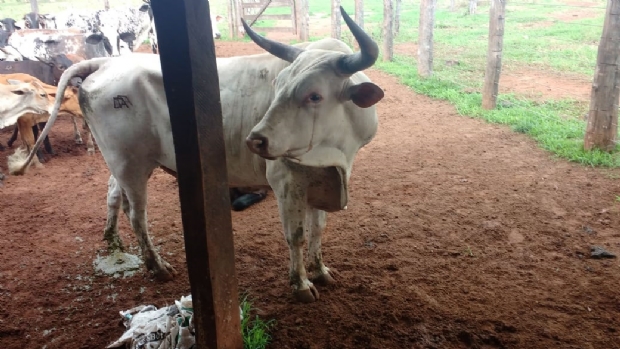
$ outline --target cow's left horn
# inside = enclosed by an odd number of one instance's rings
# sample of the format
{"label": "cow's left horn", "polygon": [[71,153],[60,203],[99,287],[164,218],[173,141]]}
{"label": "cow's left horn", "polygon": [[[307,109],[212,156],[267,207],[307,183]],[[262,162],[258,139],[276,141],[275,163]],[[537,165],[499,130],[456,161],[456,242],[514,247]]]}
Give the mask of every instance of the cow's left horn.
{"label": "cow's left horn", "polygon": [[258,34],[251,29],[247,24],[244,19],[241,19],[244,28],[249,37],[259,46],[268,52],[277,57],[291,63],[296,59],[298,55],[305,50],[292,46],[280,43],[266,38]]}
{"label": "cow's left horn", "polygon": [[338,61],[338,68],[340,72],[347,75],[352,74],[370,67],[374,64],[377,59],[379,54],[379,50],[378,46],[368,34],[354,22],[341,6],[340,9],[342,17],[358,43],[360,48],[360,52],[345,56]]}

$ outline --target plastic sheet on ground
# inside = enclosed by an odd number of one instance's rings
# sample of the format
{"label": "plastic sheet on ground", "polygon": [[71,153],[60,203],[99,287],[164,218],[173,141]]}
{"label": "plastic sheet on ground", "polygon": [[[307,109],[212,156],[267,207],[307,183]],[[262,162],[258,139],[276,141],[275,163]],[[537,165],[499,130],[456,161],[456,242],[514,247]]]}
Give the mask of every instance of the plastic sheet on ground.
{"label": "plastic sheet on ground", "polygon": [[152,305],[143,305],[124,311],[119,312],[127,329],[125,333],[117,340],[107,346],[106,348],[145,349],[191,349],[195,343],[193,317],[193,311],[191,294],[175,301],[175,304],[158,309]]}

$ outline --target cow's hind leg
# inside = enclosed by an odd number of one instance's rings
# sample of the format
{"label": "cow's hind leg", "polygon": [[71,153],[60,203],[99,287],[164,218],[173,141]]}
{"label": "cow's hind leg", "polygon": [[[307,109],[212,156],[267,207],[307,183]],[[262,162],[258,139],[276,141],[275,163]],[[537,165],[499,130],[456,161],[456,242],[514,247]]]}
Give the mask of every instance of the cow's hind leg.
{"label": "cow's hind leg", "polygon": [[108,252],[120,251],[124,251],[124,247],[121,239],[118,233],[118,217],[121,206],[123,194],[122,188],[118,184],[115,178],[111,175],[109,179],[108,185],[107,204],[108,208],[106,226],[104,230],[104,239],[108,244]]}
{"label": "cow's hind leg", "polygon": [[161,258],[155,249],[153,244],[148,234],[147,223],[147,213],[146,209],[147,203],[147,185],[148,175],[144,176],[137,174],[135,170],[131,169],[126,171],[128,175],[119,176],[115,176],[122,189],[127,197],[131,225],[140,246],[145,264],[148,270],[152,271],[157,279],[164,281],[171,280],[176,272],[172,266]]}
{"label": "cow's hind leg", "polygon": [[94,155],[95,151],[94,141],[93,138],[92,133],[89,128],[87,124],[85,119],[83,119],[83,128],[85,131],[87,135],[87,149],[88,155]]}
{"label": "cow's hind leg", "polygon": [[308,245],[309,263],[308,270],[311,276],[310,278],[314,283],[324,285],[334,283],[334,271],[329,269],[323,264],[321,248],[321,243],[322,233],[326,225],[326,212],[324,211],[308,207],[306,211],[306,229],[308,241]]}

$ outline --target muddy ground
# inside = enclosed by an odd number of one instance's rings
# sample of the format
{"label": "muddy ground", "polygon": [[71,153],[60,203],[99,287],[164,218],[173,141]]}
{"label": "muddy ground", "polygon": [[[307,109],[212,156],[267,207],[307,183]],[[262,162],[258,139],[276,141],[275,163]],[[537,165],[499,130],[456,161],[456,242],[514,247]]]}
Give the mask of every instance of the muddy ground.
{"label": "muddy ground", "polygon": [[[294,303],[288,285],[288,253],[273,196],[246,211],[232,213],[240,291],[248,293],[264,319],[275,319],[272,348],[620,348],[620,267],[617,259],[589,259],[590,246],[597,245],[620,254],[619,210],[620,172],[588,168],[553,158],[525,135],[458,115],[450,104],[424,97],[399,84],[395,78],[371,69],[366,73],[385,90],[386,98],[378,104],[380,124],[376,138],[360,153],[354,165],[348,210],[328,215],[323,252],[327,264],[340,272],[337,285],[319,288],[320,301],[307,305]],[[159,169],[149,183],[149,219],[151,235],[163,255],[180,273],[173,282],[155,282],[144,269],[125,279],[94,274],[93,258],[106,253],[102,234],[105,221],[108,171],[99,152],[88,157],[85,147],[73,144],[71,120],[60,118],[50,137],[58,155],[50,158],[43,169],[33,169],[24,177],[9,176],[0,191],[0,348],[102,348],[123,334],[118,312],[142,304],[167,305],[189,293],[176,181]],[[260,52],[253,43],[216,43],[219,57]],[[137,244],[125,217],[121,217],[121,237],[137,253]],[[0,153],[0,166],[5,169],[8,150]],[[11,132],[2,131],[0,139],[5,145]]]}

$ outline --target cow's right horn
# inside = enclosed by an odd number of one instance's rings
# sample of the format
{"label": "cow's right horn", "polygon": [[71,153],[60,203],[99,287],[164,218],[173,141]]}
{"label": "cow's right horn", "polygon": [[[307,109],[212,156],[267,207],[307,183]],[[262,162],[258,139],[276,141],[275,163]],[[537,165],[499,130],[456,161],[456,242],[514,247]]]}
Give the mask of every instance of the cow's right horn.
{"label": "cow's right horn", "polygon": [[266,38],[258,34],[251,29],[247,24],[244,19],[241,19],[244,28],[249,37],[259,46],[268,52],[277,57],[291,63],[296,59],[298,55],[305,50],[292,46],[280,43]]}
{"label": "cow's right horn", "polygon": [[340,9],[342,17],[358,43],[360,48],[360,52],[345,56],[338,61],[338,70],[343,74],[349,75],[368,68],[372,66],[378,58],[379,52],[378,44],[354,22],[341,6]]}

